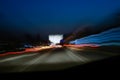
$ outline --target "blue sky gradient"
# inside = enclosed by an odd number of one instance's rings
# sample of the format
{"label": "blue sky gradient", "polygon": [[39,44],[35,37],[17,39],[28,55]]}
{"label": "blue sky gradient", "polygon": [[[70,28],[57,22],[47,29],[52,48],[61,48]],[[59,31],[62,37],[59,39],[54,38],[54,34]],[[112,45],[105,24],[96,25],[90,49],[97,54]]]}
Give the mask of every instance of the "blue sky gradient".
{"label": "blue sky gradient", "polygon": [[120,8],[120,0],[0,0],[0,25],[2,25],[1,28],[5,25],[4,28],[12,28],[16,30],[18,30],[22,32],[38,33],[39,32],[44,35],[59,33],[66,33],[72,31],[75,27],[75,25],[80,24],[96,24],[103,20],[109,15],[110,15],[114,12]]}

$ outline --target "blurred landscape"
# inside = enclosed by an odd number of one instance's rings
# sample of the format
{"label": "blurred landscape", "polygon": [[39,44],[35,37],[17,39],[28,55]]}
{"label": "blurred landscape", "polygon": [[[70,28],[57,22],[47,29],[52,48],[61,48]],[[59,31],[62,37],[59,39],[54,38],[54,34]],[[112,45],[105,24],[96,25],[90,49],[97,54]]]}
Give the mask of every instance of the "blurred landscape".
{"label": "blurred landscape", "polygon": [[[109,0],[103,1],[105,0],[98,1],[90,0],[92,1],[86,0],[74,0],[76,1],[68,0],[58,1],[52,0],[54,1],[45,0],[47,1],[41,0],[22,0],[18,1],[14,0],[1,0],[0,3],[0,73],[7,73],[34,72],[39,71],[37,72],[46,71],[52,71],[72,69],[78,66],[82,66],[96,62],[96,63],[103,60],[103,66],[108,62],[104,62],[103,59],[104,60],[112,58],[109,63],[112,63],[113,58],[120,57],[120,1],[118,0],[113,1]],[[115,64],[119,64],[120,63],[115,63]],[[114,61],[113,64],[114,65]]]}

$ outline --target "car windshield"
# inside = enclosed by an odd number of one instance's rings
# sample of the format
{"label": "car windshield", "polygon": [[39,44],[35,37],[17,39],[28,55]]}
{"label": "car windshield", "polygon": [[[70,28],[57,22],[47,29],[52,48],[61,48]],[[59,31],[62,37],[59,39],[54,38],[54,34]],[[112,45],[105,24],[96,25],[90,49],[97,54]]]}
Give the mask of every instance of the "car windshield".
{"label": "car windshield", "polygon": [[75,66],[81,66],[86,64],[120,55],[120,4],[120,0],[0,0],[0,72],[6,73],[11,72],[9,73],[16,72],[21,72],[42,71],[46,71],[61,70],[71,68]]}

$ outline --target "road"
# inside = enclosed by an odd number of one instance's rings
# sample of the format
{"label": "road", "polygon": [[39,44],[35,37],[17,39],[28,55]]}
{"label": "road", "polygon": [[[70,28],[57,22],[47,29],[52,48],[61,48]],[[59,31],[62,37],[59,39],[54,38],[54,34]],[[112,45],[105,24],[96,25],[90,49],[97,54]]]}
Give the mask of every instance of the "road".
{"label": "road", "polygon": [[54,70],[63,69],[74,66],[79,65],[80,65],[90,62],[103,59],[109,57],[113,56],[113,54],[97,52],[93,52],[89,51],[84,52],[79,50],[78,52],[77,50],[70,48],[54,48],[52,49],[51,49],[43,51],[30,53],[20,54],[12,55],[0,56],[0,72],[24,72],[35,71],[39,71]]}

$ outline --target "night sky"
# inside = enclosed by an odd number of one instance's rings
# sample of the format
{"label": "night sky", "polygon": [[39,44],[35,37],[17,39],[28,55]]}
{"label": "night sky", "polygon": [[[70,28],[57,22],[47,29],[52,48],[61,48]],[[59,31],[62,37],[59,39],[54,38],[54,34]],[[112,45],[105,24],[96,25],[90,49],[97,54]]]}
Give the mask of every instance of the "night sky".
{"label": "night sky", "polygon": [[[89,24],[93,24],[93,25],[97,24],[103,20],[117,10],[120,9],[120,0],[0,0],[0,31],[1,31],[5,32],[5,30],[7,34],[17,32],[17,34],[21,34],[28,33],[35,34],[39,33],[43,38],[47,37],[48,34],[65,34],[70,32],[79,27],[76,25]],[[0,33],[2,34],[1,32]]]}

